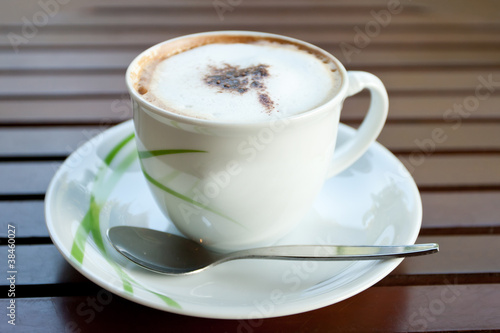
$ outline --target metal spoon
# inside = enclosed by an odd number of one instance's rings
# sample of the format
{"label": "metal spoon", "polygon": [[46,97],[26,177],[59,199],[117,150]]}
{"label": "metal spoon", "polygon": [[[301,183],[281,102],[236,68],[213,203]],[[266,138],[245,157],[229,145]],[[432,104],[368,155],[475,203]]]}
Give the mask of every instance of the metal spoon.
{"label": "metal spoon", "polygon": [[257,248],[224,254],[211,251],[195,242],[180,236],[150,229],[126,226],[117,226],[109,229],[107,233],[109,239],[116,250],[128,259],[141,266],[153,271],[169,275],[183,275],[196,273],[227,261],[239,259],[269,259],[292,260],[316,260],[325,261],[348,260],[367,260],[393,258],[430,254],[439,251],[438,244],[419,244],[403,246],[341,246],[319,245],[300,245],[280,246]]}

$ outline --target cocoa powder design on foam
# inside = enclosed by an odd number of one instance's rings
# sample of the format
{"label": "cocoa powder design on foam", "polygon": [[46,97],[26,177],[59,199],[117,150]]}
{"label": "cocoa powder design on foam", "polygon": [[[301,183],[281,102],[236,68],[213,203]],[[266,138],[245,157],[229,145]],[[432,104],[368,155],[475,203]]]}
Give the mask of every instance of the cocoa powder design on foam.
{"label": "cocoa powder design on foam", "polygon": [[219,68],[213,66],[209,66],[209,72],[204,78],[205,82],[210,86],[217,88],[221,92],[245,93],[252,89],[257,90],[259,102],[265,107],[267,113],[270,114],[273,110],[275,104],[269,96],[266,90],[264,79],[270,75],[268,71],[268,65],[259,64],[259,65],[242,68],[238,66],[232,66],[228,64],[224,64],[224,67]]}

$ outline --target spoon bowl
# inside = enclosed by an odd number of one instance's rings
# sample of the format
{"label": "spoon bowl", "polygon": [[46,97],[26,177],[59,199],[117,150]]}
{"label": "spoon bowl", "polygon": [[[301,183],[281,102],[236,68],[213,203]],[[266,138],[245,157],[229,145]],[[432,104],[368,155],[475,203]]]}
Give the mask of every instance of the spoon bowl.
{"label": "spoon bowl", "polygon": [[172,234],[151,229],[126,226],[117,226],[109,229],[107,233],[110,242],[117,251],[128,259],[142,267],[160,273],[168,275],[184,275],[196,273],[219,264],[232,260],[249,259],[300,260],[332,261],[343,260],[371,260],[396,258],[429,254],[437,252],[439,248],[437,243],[394,246],[348,246],[326,245],[289,245],[257,248],[229,253],[220,253],[212,251],[189,239]]}

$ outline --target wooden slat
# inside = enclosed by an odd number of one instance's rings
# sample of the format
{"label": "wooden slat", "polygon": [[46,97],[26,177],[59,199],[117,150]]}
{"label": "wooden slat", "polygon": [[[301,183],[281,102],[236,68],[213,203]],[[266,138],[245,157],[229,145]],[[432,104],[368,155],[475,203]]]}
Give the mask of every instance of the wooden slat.
{"label": "wooden slat", "polygon": [[[120,26],[125,22],[132,26],[154,26],[158,27],[185,26],[195,27],[200,25],[210,27],[228,26],[234,24],[257,25],[289,25],[293,23],[299,25],[327,24],[331,25],[362,24],[375,19],[369,11],[374,10],[378,12],[387,8],[379,7],[364,10],[351,7],[343,7],[345,8],[322,6],[317,7],[311,6],[304,7],[280,6],[273,7],[269,6],[249,8],[243,3],[232,11],[225,11],[221,6],[217,7],[222,10],[217,11],[215,6],[203,7],[161,8],[135,8],[127,10],[123,8],[113,11],[102,8],[92,8],[90,13],[85,11],[66,13],[54,17],[50,22],[49,28],[69,27]],[[428,25],[437,24],[456,23],[458,19],[451,17],[443,21],[431,22],[415,12],[415,7],[405,7],[399,14],[390,16],[391,23],[398,26],[415,24]],[[16,30],[23,25],[21,21],[14,21],[4,27],[10,30]],[[484,21],[477,20],[473,23],[484,25]],[[331,19],[337,13],[335,22]],[[383,16],[381,19],[388,20]]]}
{"label": "wooden slat", "polygon": [[394,152],[421,152],[427,154],[439,152],[460,151],[495,151],[500,153],[500,123],[492,123],[468,124],[466,122],[460,125],[447,123],[427,124],[389,124],[385,126],[378,140],[382,144]]}
{"label": "wooden slat", "polygon": [[44,210],[44,202],[40,200],[30,200],[26,201],[0,201],[0,238],[7,237],[8,224],[15,226],[16,230],[16,238],[47,237],[49,236],[45,223]]}
{"label": "wooden slat", "polygon": [[[46,285],[68,283],[74,283],[87,282],[88,280],[71,266],[61,255],[54,245],[17,245],[15,249],[17,274],[16,285],[20,286],[25,285],[37,285],[39,284]],[[3,257],[7,258],[7,246],[0,246],[0,252]],[[6,286],[10,284],[6,279],[6,282],[2,282],[1,285]]]}
{"label": "wooden slat", "polygon": [[[362,332],[372,331],[387,332],[391,331],[404,332],[433,331],[483,331],[497,328],[500,324],[500,305],[497,301],[500,296],[500,284],[466,285],[456,285],[451,281],[447,285],[400,287],[374,287],[339,303],[317,310],[297,315],[266,319],[240,320],[225,320],[190,318],[145,307],[99,289],[88,296],[69,297],[23,298],[16,300],[17,324],[19,329],[28,328],[30,332],[59,332],[70,331],[87,332],[106,331],[155,330],[159,327],[168,327],[168,331],[196,331],[202,326],[204,332],[343,332],[351,331]],[[9,304],[9,299],[0,299],[0,306],[5,309]],[[4,332],[8,327],[7,320],[2,320],[0,326]],[[261,311],[272,311],[272,307],[266,308],[260,307]]]}
{"label": "wooden slat", "polygon": [[[16,267],[18,272],[17,277],[16,284],[20,286],[23,285],[48,285],[72,283],[88,282],[88,280],[69,264],[62,256],[54,245],[50,244],[46,245],[16,245]],[[7,257],[7,246],[4,245],[0,247],[0,252],[2,256]],[[6,286],[10,283],[6,280],[0,282],[0,286]],[[20,226],[15,228],[20,232]]]}
{"label": "wooden slat", "polygon": [[[428,233],[433,231],[442,234],[469,233],[479,233],[488,234],[493,232],[497,234],[500,227],[500,192],[496,191],[464,191],[460,192],[421,192],[423,207],[423,217],[422,226],[423,232]],[[44,208],[43,201],[31,200],[27,201],[0,201],[0,237],[6,237],[7,224],[11,223],[18,226],[18,237],[50,237],[45,225]]]}
{"label": "wooden slat", "polygon": [[[378,141],[395,153],[416,153],[461,152],[477,151],[500,152],[500,123],[462,124],[455,129],[453,124],[444,123],[432,124],[393,124],[389,123],[384,128]],[[38,128],[14,127],[0,127],[0,157],[31,156],[57,156],[64,157],[68,155],[91,138],[102,134],[111,125],[103,123],[99,126],[52,127],[48,126]]]}
{"label": "wooden slat", "polygon": [[[210,31],[214,27],[183,27],[173,26],[168,28],[136,27],[131,31],[128,25],[121,27],[111,27],[96,30],[100,32],[69,29],[52,30],[48,29],[40,30],[34,38],[29,39],[27,43],[20,44],[18,48],[14,48],[6,33],[0,35],[0,47],[10,51],[36,48],[73,47],[134,47],[143,49],[165,40],[184,35],[204,31]],[[409,45],[414,47],[421,45],[436,45],[466,43],[472,47],[476,45],[494,45],[500,41],[500,37],[497,31],[481,27],[476,29],[472,27],[461,31],[440,29],[436,27],[428,30],[423,30],[416,26],[413,31],[405,31],[401,29],[387,29],[371,40],[368,48],[391,46]],[[258,26],[250,25],[232,25],[225,28],[233,30],[257,30],[280,34],[300,39],[318,45],[324,45],[328,43],[335,45],[344,42],[356,46],[354,40],[356,33],[354,29],[355,25],[340,27],[326,25],[277,27],[273,25],[262,25]],[[22,31],[10,31],[21,36]],[[363,29],[363,24],[358,28]]]}
{"label": "wooden slat", "polygon": [[[126,92],[124,73],[83,73],[50,75],[40,74],[25,74],[21,75],[7,74],[0,76],[0,97],[26,96],[30,97],[43,96],[64,96],[121,94]],[[496,95],[500,87],[500,71],[470,70],[452,71],[454,72],[421,69],[417,71],[401,71],[379,70],[373,71],[382,81],[389,92],[398,93],[435,92],[445,92],[454,91],[465,93],[464,99],[469,96],[474,97],[476,92],[476,87],[489,85],[489,88],[482,88],[479,93],[487,98],[488,89]]]}
{"label": "wooden slat", "polygon": [[0,163],[0,195],[6,196],[15,195],[40,195],[44,194],[51,179],[62,162],[48,161],[42,162],[16,162]]}
{"label": "wooden slat", "polygon": [[90,122],[98,124],[112,122],[117,123],[128,119],[132,117],[132,112],[129,95],[123,93],[112,97],[96,98],[88,97],[61,99],[43,99],[38,99],[28,100],[24,99],[0,100],[0,123],[30,123],[43,124],[44,122],[53,123],[67,123],[69,122],[73,124]]}
{"label": "wooden slat", "polygon": [[[257,6],[251,2],[249,7],[245,1],[238,6],[233,6],[231,11],[227,7],[212,5],[213,6],[168,8],[163,7],[107,8],[101,6],[92,8],[88,11],[73,11],[54,16],[48,26],[52,28],[68,26],[72,27],[105,26],[112,26],[121,25],[125,22],[132,26],[138,26],[150,25],[162,27],[179,26],[212,26],[217,27],[238,24],[253,25],[257,26],[262,25],[329,25],[333,26],[352,25],[364,26],[367,22],[380,20],[385,26],[380,29],[387,29],[418,25],[422,27],[456,25],[461,23],[464,19],[459,15],[442,15],[424,16],[420,13],[427,8],[415,6],[411,3],[401,4],[399,12],[392,15],[386,6],[374,6],[370,8],[345,7],[333,6],[327,3],[317,6],[313,4],[305,7],[303,1],[300,6],[267,3],[263,6]],[[496,17],[479,17],[469,16],[470,24],[482,26],[496,26]],[[4,27],[13,30],[21,26],[23,22],[10,20],[9,25]]]}
{"label": "wooden slat", "polygon": [[[455,105],[464,105],[464,100],[469,94],[472,96],[474,92],[471,89],[470,93],[464,94],[450,95],[442,94],[422,96],[401,96],[389,94],[389,119],[422,119],[442,121],[447,119],[449,122],[451,117],[456,115]],[[476,119],[500,119],[500,110],[498,106],[500,102],[500,95],[491,95],[490,97],[480,102],[476,109],[470,112],[464,112],[458,116],[463,118],[463,122]],[[356,97],[356,99],[352,98],[347,99],[345,105],[356,100],[359,105],[353,106],[350,110],[354,112],[367,109],[368,102],[368,98],[362,97]],[[454,123],[458,122],[455,117]]]}
{"label": "wooden slat", "polygon": [[[438,48],[424,47],[413,49],[407,47],[399,49],[375,48],[366,48],[357,53],[345,55],[339,47],[329,44],[320,44],[319,46],[334,54],[350,68],[359,68],[368,67],[372,69],[378,66],[394,67],[423,66],[447,67],[454,66],[500,66],[500,49],[476,49],[459,44],[454,47],[449,45]],[[138,47],[133,49],[116,50],[86,49],[77,50],[69,49],[62,49],[54,51],[33,49],[17,53],[7,50],[0,51],[0,71],[8,72],[81,70],[113,70],[125,72],[128,65],[143,49]]]}
{"label": "wooden slat", "polygon": [[[487,82],[489,77],[493,83],[497,85],[492,88],[493,92],[500,87],[500,72],[490,70],[488,71],[467,70],[459,71],[448,71],[428,70],[424,68],[413,72],[396,71],[398,72],[388,71],[373,71],[382,81],[389,91],[395,91],[399,92],[404,91],[410,92],[425,91],[441,91],[464,90],[469,94],[474,97],[476,87],[482,84],[484,78]],[[484,94],[484,88],[479,92]]]}
{"label": "wooden slat", "polygon": [[500,226],[500,192],[495,191],[489,192],[480,192],[469,191],[465,192],[455,192],[433,193],[425,192],[421,194],[423,205],[423,228],[435,228],[440,229],[444,232],[452,233],[456,232],[458,228],[470,228],[472,232],[477,228],[483,227],[483,231],[490,232]]}
{"label": "wooden slat", "polygon": [[[495,188],[500,186],[500,154],[474,155],[453,155],[449,156],[435,155],[411,154],[399,156],[415,180],[418,186],[428,189],[447,187],[456,188]],[[8,162],[0,163],[0,195],[40,194],[44,193],[50,180],[59,166],[61,162],[48,161],[46,162]],[[398,173],[394,177],[401,177]]]}
{"label": "wooden slat", "polygon": [[496,254],[500,252],[500,235],[481,235],[439,236],[420,236],[416,243],[438,243],[440,247],[440,252],[427,256],[407,258],[390,274],[395,275],[412,275],[435,274],[449,275],[450,274],[471,274],[486,273],[499,275],[500,271],[500,257]]}
{"label": "wooden slat", "polygon": [[126,89],[124,79],[124,73],[116,74],[93,73],[89,74],[69,74],[53,75],[33,74],[19,75],[9,74],[3,75],[0,79],[0,97],[5,96],[53,96],[76,95],[104,95],[124,93]]}
{"label": "wooden slat", "polygon": [[9,156],[54,156],[65,157],[89,140],[102,134],[109,126],[92,126],[63,128],[59,127],[24,128],[6,128],[0,129],[0,157]]}
{"label": "wooden slat", "polygon": [[[254,0],[243,5],[248,6],[271,6],[314,7],[337,7],[342,8],[347,7],[356,9],[386,7],[388,1],[380,0],[338,0],[334,2],[327,0],[314,0],[310,1],[298,0]],[[81,6],[83,8],[105,8],[114,9],[127,8],[131,9],[144,8],[174,8],[186,6],[186,3],[190,7],[209,7],[214,5],[212,3],[201,0],[174,0],[166,2],[161,0],[146,0],[138,3],[133,0],[120,0],[120,2],[109,0],[100,1],[96,0],[90,0]],[[488,13],[487,9],[495,8],[495,4],[487,0],[478,0],[477,4],[487,8],[485,9],[469,9],[468,1],[442,0],[435,4],[433,3],[432,9],[448,9],[448,13],[454,13],[458,12],[469,13]],[[426,2],[423,1],[410,4],[420,8],[426,6]],[[450,4],[455,4],[457,8],[448,8]]]}
{"label": "wooden slat", "polygon": [[[70,2],[64,3],[61,1],[60,11],[65,14],[70,14],[75,11],[87,14],[89,13],[134,11],[138,12],[143,11],[155,12],[159,10],[182,10],[188,8],[189,10],[208,9],[214,10],[214,3],[205,0],[167,1],[169,2],[148,0],[139,2],[125,1],[114,2],[110,1],[87,0],[84,2]],[[235,0],[231,5],[239,7],[256,8],[267,9],[277,7],[298,8],[296,9],[313,8],[324,9],[335,8],[339,10],[361,10],[382,9],[387,7],[387,2],[382,0],[358,0],[355,2],[344,0],[339,0],[334,2],[328,1],[309,1],[305,2],[301,0],[252,0],[251,2],[237,3]],[[37,0],[26,0],[21,3],[13,5],[6,3],[0,15],[0,17],[5,24],[18,23],[19,19],[19,15],[31,15],[42,8]],[[416,7],[413,3],[406,8]]]}
{"label": "wooden slat", "polygon": [[[340,9],[349,8],[357,9],[368,8],[382,8],[388,4],[382,0],[356,0],[355,2],[346,0],[339,0],[334,2],[322,0],[316,0],[304,2],[303,0],[253,0],[248,3],[242,3],[233,2],[233,5],[251,7],[261,7],[264,9],[267,7],[277,7],[308,8],[312,7],[317,8],[336,8]],[[154,10],[158,9],[193,8],[213,8],[214,4],[203,0],[190,0],[184,1],[174,0],[166,2],[159,0],[149,0],[138,3],[130,0],[121,0],[120,2],[90,0],[80,6],[83,8],[115,10],[133,10],[150,9]]]}
{"label": "wooden slat", "polygon": [[500,154],[490,155],[465,155],[467,154],[449,156],[429,155],[417,153],[399,157],[409,171],[419,187],[429,189],[445,187],[466,188],[472,188],[476,187],[481,188],[496,187],[500,186]]}
{"label": "wooden slat", "polygon": [[[90,97],[59,99],[57,95],[52,99],[24,99],[0,100],[0,124],[19,124],[70,123],[74,124],[83,123],[105,124],[116,123],[129,119],[132,115],[128,94],[123,93],[110,97],[96,98]],[[401,121],[423,120],[446,121],[456,124],[461,116],[453,111],[454,105],[463,105],[465,96],[455,95],[447,96],[447,94],[415,96],[395,95],[389,95],[390,107],[388,120]],[[369,104],[369,97],[363,93],[346,99],[341,116],[341,120],[345,122],[359,122],[364,116]],[[500,113],[498,107],[500,103],[500,96],[493,95],[489,98],[482,101],[474,111],[465,113],[468,118],[463,117],[463,122],[474,120],[500,120]]]}
{"label": "wooden slat", "polygon": [[[500,228],[500,192],[496,191],[467,191],[463,192],[422,192],[423,214],[422,228],[425,233],[434,231],[440,234],[473,233],[489,234],[493,232],[497,234]],[[45,225],[44,208],[43,201],[30,200],[26,201],[0,201],[0,237],[6,237],[7,224],[11,223],[18,227],[18,237],[24,238],[29,237],[50,237]]]}
{"label": "wooden slat", "polygon": [[[228,23],[242,22],[252,24],[286,24],[292,21],[296,24],[362,24],[375,19],[373,12],[388,11],[389,4],[373,4],[369,6],[350,5],[325,2],[313,2],[309,3],[294,1],[285,4],[281,1],[257,2],[247,2],[231,3],[217,2],[199,4],[195,3],[188,6],[174,6],[170,4],[141,5],[128,6],[121,3],[114,6],[98,4],[97,6],[87,5],[87,8],[68,10],[63,5],[60,15],[55,15],[50,22],[50,26],[65,24],[71,24],[72,26],[85,25],[120,24],[124,21],[131,25],[149,23],[157,24],[182,25],[189,25],[206,24],[221,25]],[[418,24],[422,26],[437,24],[455,24],[463,22],[465,14],[470,23],[475,24],[496,23],[497,15],[484,15],[489,10],[495,10],[494,4],[486,2],[477,6],[483,9],[480,17],[470,14],[479,10],[470,10],[466,12],[459,6],[449,8],[445,11],[436,6],[426,6],[418,3],[400,2],[398,13],[392,13],[390,19],[390,25],[399,25]],[[22,24],[11,17],[6,17],[10,27]],[[421,15],[425,10],[431,15]],[[332,16],[336,17],[335,21],[330,20]]]}
{"label": "wooden slat", "polygon": [[[500,281],[500,259],[497,255],[500,251],[500,235],[442,236],[421,236],[416,242],[423,243],[437,243],[441,246],[439,253],[426,256],[411,258],[406,258],[403,262],[395,271],[391,273],[386,284],[398,283],[396,281],[411,276],[432,275],[445,277],[479,273],[493,275]],[[18,271],[24,273],[19,275],[18,285],[70,283],[78,283],[83,281],[81,275],[70,266],[53,245],[17,245],[16,250],[16,260]],[[0,246],[0,254],[7,256],[7,246]],[[0,281],[0,285],[8,285],[8,281]],[[62,270],[66,274],[60,274]]]}
{"label": "wooden slat", "polygon": [[7,71],[26,70],[73,70],[78,69],[83,70],[114,69],[118,69],[125,72],[127,66],[142,50],[138,49],[134,50],[97,50],[93,49],[81,50],[73,50],[35,50],[17,53],[5,50],[0,52],[0,70]]}

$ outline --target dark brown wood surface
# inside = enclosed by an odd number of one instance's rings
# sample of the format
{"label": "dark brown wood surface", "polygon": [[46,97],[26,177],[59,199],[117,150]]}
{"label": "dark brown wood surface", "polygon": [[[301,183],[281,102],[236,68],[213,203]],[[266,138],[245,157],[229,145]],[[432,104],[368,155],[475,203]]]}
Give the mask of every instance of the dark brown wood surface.
{"label": "dark brown wood surface", "polygon": [[[500,3],[494,1],[436,0],[339,0],[145,0],[89,1],[27,0],[1,2],[0,7],[0,266],[3,276],[0,287],[0,332],[133,332],[138,330],[176,332],[403,332],[500,331]],[[123,78],[128,63],[142,50],[160,41],[190,33],[221,29],[267,31],[299,38],[317,45],[333,53],[351,70],[367,70],[379,76],[386,85],[390,100],[389,118],[379,140],[401,160],[412,174],[420,190],[423,203],[423,224],[418,242],[439,242],[441,252],[431,256],[407,259],[383,280],[367,290],[340,303],[298,315],[251,321],[204,319],[177,315],[148,308],[111,294],[89,281],[67,263],[52,243],[45,225],[43,201],[49,181],[68,154],[102,131],[131,117],[131,109]],[[17,228],[16,326],[8,325],[7,234],[7,224],[15,224]],[[355,127],[360,124],[369,101],[368,94],[362,93],[346,101],[341,121]],[[44,10],[41,4],[52,3],[49,18],[29,33],[26,25]],[[382,23],[365,44],[360,44],[360,34],[377,19]],[[106,304],[98,307],[89,306],[98,297],[106,299]],[[383,18],[392,4],[399,4],[397,12]],[[352,45],[356,50],[348,54],[340,45]],[[12,43],[12,34],[22,36],[24,40]],[[431,140],[437,130],[444,139]]]}

